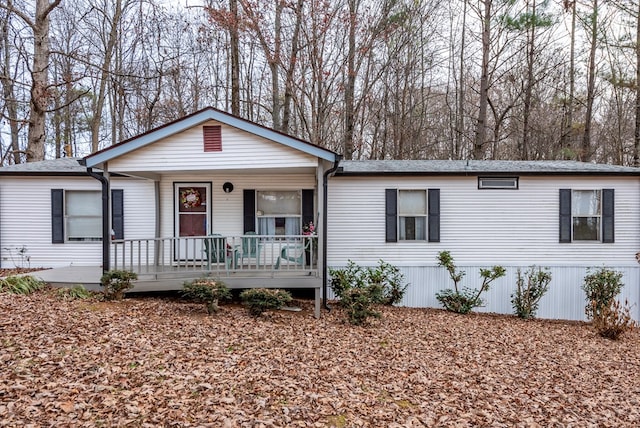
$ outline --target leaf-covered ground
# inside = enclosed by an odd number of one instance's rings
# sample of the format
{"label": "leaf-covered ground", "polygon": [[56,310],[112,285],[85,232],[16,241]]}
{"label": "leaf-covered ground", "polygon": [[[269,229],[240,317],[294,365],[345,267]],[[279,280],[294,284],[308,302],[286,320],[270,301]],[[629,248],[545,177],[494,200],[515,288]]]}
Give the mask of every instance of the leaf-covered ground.
{"label": "leaf-covered ground", "polygon": [[640,335],[636,330],[617,342],[599,338],[587,324],[555,321],[523,321],[513,317],[475,314],[464,316],[428,309],[384,308],[384,318],[367,327],[354,327],[344,323],[338,308],[315,320],[308,302],[301,313],[278,311],[253,320],[240,305],[223,306],[218,316],[206,316],[204,306],[168,298],[132,298],[121,302],[61,301],[50,291],[27,296],[0,294],[0,426],[172,426],[236,427],[307,426],[318,427],[507,426],[610,427],[640,426]]}

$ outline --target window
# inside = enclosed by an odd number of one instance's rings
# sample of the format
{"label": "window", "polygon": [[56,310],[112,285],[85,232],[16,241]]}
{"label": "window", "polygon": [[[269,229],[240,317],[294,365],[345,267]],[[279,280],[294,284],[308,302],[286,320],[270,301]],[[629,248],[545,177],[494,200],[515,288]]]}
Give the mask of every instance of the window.
{"label": "window", "polygon": [[64,210],[66,238],[67,241],[97,241],[101,240],[102,234],[102,203],[100,191],[84,191],[66,190],[65,195]]}
{"label": "window", "polygon": [[426,225],[427,211],[426,190],[399,190],[398,195],[398,214],[399,236],[399,240],[426,240]]}
{"label": "window", "polygon": [[256,209],[258,228],[258,234],[263,235],[301,235],[301,208],[302,204],[300,191],[256,191],[257,205]]}
{"label": "window", "polygon": [[571,195],[572,217],[572,230],[573,240],[586,240],[595,241],[600,240],[601,208],[601,192],[598,190],[573,190]]}
{"label": "window", "polygon": [[414,190],[385,189],[385,242],[394,242],[411,240],[416,241],[440,242],[440,189]]}
{"label": "window", "polygon": [[511,189],[518,190],[518,177],[478,177],[478,189]]}
{"label": "window", "polygon": [[600,241],[604,243],[611,243],[615,242],[614,216],[615,217],[614,189],[602,189],[584,190],[560,189],[560,198],[559,203],[560,213],[560,243],[568,243],[574,241]]}

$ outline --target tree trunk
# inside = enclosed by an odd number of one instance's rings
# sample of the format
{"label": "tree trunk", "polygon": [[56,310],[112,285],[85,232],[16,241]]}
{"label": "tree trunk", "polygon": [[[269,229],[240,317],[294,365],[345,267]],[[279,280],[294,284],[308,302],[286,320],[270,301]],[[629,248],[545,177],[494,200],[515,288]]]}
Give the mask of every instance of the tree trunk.
{"label": "tree trunk", "polygon": [[348,42],[347,65],[347,72],[345,88],[345,123],[344,146],[344,158],[350,161],[353,157],[353,149],[354,145],[353,138],[354,134],[355,108],[355,88],[356,72],[355,68],[356,34],[357,17],[359,0],[349,0],[349,27]]}
{"label": "tree trunk", "polygon": [[302,9],[304,4],[304,0],[298,0],[295,10],[296,19],[291,42],[291,48],[288,68],[286,73],[284,99],[282,123],[282,132],[288,133],[290,130],[291,104],[292,106],[294,84],[293,80],[294,76],[295,67],[298,61],[299,43],[299,37],[302,20]]}
{"label": "tree trunk", "polygon": [[45,131],[47,106],[49,101],[48,91],[49,87],[48,72],[50,51],[49,38],[49,14],[62,0],[55,0],[52,4],[47,0],[36,0],[35,19],[32,27],[34,38],[34,53],[31,71],[32,81],[30,93],[30,112],[28,134],[28,144],[26,152],[26,161],[30,162],[44,160],[45,154],[46,130]]}
{"label": "tree trunk", "polygon": [[2,85],[6,114],[9,123],[10,135],[10,149],[14,164],[21,163],[20,149],[19,144],[19,130],[18,109],[13,80],[10,76],[11,56],[9,49],[9,15],[7,11],[7,17],[3,20],[2,31],[2,46],[4,54],[3,59],[3,71],[0,75],[0,81]]}
{"label": "tree trunk", "polygon": [[480,83],[479,100],[479,108],[473,152],[473,159],[483,159],[484,155],[484,144],[486,140],[486,124],[488,101],[488,88],[489,84],[488,80],[490,45],[490,40],[491,10],[492,0],[483,0],[484,9],[482,27],[482,67]]}
{"label": "tree trunk", "polygon": [[575,81],[575,38],[576,16],[576,1],[570,2],[565,2],[565,10],[570,7],[572,15],[570,41],[569,74],[569,94],[565,103],[566,112],[565,115],[565,125],[561,135],[560,144],[562,159],[567,158],[573,133],[573,113],[574,103]]}
{"label": "tree trunk", "polygon": [[233,22],[229,29],[230,37],[231,77],[231,111],[233,115],[240,116],[240,79],[239,50],[239,31],[238,26],[239,22],[238,9],[238,0],[230,0],[230,11],[232,16]]}
{"label": "tree trunk", "polygon": [[455,144],[453,152],[453,159],[460,159],[464,140],[464,113],[465,99],[464,76],[464,69],[466,41],[466,24],[467,4],[467,0],[463,0],[462,30],[461,39],[459,63],[459,73],[458,92],[457,107]]}
{"label": "tree trunk", "polygon": [[596,58],[598,11],[598,0],[593,0],[593,12],[591,16],[591,24],[590,33],[591,39],[588,69],[588,76],[587,93],[586,108],[584,130],[580,153],[579,160],[585,162],[589,162],[591,158],[591,127],[593,107],[595,96],[595,71],[596,67],[595,62]]}
{"label": "tree trunk", "polygon": [[527,44],[527,71],[523,110],[523,134],[520,155],[521,160],[528,160],[530,151],[529,147],[530,129],[530,118],[532,94],[534,82],[534,66],[535,46],[536,24],[536,1],[533,0],[531,13],[532,19],[531,24],[526,33],[527,37],[526,46]]}
{"label": "tree trunk", "polygon": [[638,4],[638,10],[636,18],[636,44],[635,48],[636,60],[636,77],[635,88],[636,92],[635,107],[635,121],[634,140],[633,161],[633,165],[637,167],[640,166],[640,1]]}
{"label": "tree trunk", "polygon": [[99,151],[99,140],[101,120],[106,98],[107,79],[109,78],[111,66],[113,51],[116,45],[118,34],[118,28],[122,15],[122,0],[115,0],[115,10],[111,21],[111,25],[104,54],[103,63],[101,69],[98,93],[94,105],[93,114],[90,121],[91,139],[91,153]]}

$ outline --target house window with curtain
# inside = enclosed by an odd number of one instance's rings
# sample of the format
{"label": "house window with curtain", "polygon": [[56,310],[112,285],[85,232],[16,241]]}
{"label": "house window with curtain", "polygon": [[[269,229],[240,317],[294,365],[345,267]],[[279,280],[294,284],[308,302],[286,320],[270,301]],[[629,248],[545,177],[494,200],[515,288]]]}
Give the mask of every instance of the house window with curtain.
{"label": "house window with curtain", "polygon": [[601,220],[601,190],[573,190],[571,196],[573,240],[581,240],[596,241],[600,240]]}
{"label": "house window with curtain", "polygon": [[256,209],[258,228],[258,234],[263,235],[301,235],[301,191],[256,191]]}
{"label": "house window with curtain", "polygon": [[102,203],[100,191],[85,191],[67,190],[65,193],[65,210],[64,212],[65,218],[66,241],[99,241],[102,237]]}
{"label": "house window with curtain", "polygon": [[398,190],[398,212],[399,240],[426,240],[427,208],[426,190]]}

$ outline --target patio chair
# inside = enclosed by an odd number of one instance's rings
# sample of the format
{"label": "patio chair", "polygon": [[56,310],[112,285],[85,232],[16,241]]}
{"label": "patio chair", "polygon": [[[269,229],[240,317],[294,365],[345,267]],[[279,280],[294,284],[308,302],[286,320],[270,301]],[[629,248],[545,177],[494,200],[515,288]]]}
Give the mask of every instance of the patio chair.
{"label": "patio chair", "polygon": [[276,262],[275,269],[279,269],[281,265],[282,260],[289,262],[288,265],[292,264],[296,266],[304,266],[305,262],[305,247],[301,244],[294,244],[292,245],[286,245],[282,247],[280,255]]}
{"label": "patio chair", "polygon": [[219,234],[213,234],[204,239],[204,248],[203,250],[205,254],[207,263],[207,269],[211,269],[212,263],[218,264],[219,263],[224,263],[226,268],[230,268],[233,257],[227,257],[227,249],[226,238]]}
{"label": "patio chair", "polygon": [[260,266],[260,250],[259,239],[253,231],[245,232],[245,236],[242,237],[242,241],[240,257],[241,264],[245,265],[245,259],[255,258],[256,262],[256,266]]}

